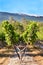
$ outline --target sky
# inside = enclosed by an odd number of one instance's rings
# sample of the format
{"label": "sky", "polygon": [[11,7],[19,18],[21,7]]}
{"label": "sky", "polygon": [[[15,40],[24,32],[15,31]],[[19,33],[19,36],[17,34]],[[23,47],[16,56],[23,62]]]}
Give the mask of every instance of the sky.
{"label": "sky", "polygon": [[42,15],[43,17],[43,0],[0,0],[0,12],[5,12],[16,13],[20,13],[21,15],[21,13],[25,14],[38,15]]}

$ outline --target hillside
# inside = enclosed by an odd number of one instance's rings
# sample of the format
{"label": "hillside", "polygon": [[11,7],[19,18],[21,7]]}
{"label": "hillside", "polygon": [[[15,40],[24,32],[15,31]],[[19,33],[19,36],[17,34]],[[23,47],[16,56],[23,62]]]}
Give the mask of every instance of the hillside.
{"label": "hillside", "polygon": [[4,12],[0,12],[0,21],[4,20],[8,20],[10,17],[14,17],[12,18],[18,21],[21,21],[23,17],[24,18],[28,20],[41,21],[43,21],[43,16],[34,16],[33,14],[33,16],[25,14],[13,13]]}

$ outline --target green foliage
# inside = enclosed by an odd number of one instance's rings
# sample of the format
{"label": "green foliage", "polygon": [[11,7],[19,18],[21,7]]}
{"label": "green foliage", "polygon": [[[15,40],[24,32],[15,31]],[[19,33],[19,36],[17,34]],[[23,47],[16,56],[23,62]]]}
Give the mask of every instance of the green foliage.
{"label": "green foliage", "polygon": [[17,22],[13,21],[11,22],[13,23],[11,23],[14,28],[14,29],[18,34],[22,34],[24,32],[24,28],[22,24],[21,23],[16,21]]}
{"label": "green foliage", "polygon": [[32,44],[36,41],[37,37],[37,34],[36,34],[38,30],[38,26],[37,26],[36,22],[32,22],[28,27],[28,29],[23,33],[22,37],[27,44],[29,43]]}
{"label": "green foliage", "polygon": [[39,26],[39,32],[38,30],[37,35],[39,39],[39,40],[43,40],[43,26],[41,26],[40,28]]}
{"label": "green foliage", "polygon": [[5,40],[5,37],[3,32],[0,32],[0,40],[3,41]]}
{"label": "green foliage", "polygon": [[[39,40],[43,40],[43,22],[35,22],[35,21],[22,20],[22,22],[17,22],[17,21],[15,21],[13,19],[9,20],[9,22],[8,21],[3,21],[2,23],[0,23],[0,40],[5,41],[9,46],[18,43],[19,41],[21,41],[25,43],[28,44],[29,42],[30,44],[34,44],[34,43],[38,38]],[[38,30],[40,30],[38,31]],[[13,20],[13,21],[12,20]],[[38,25],[37,25],[38,24]]]}
{"label": "green foliage", "polygon": [[5,36],[5,40],[6,42],[9,46],[17,42],[18,42],[18,38],[19,40],[18,36],[20,35],[16,35],[18,34],[14,32],[14,29],[12,25],[7,21],[3,21],[2,24],[2,26],[3,32]]}
{"label": "green foliage", "polygon": [[3,41],[5,40],[5,37],[3,32],[2,31],[2,26],[0,22],[0,40]]}

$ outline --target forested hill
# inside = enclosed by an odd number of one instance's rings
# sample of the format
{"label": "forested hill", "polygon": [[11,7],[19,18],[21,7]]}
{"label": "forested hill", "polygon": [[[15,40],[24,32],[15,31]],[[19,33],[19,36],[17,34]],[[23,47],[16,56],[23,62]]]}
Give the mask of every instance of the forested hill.
{"label": "forested hill", "polygon": [[25,14],[13,13],[4,12],[0,12],[0,21],[4,20],[8,20],[10,17],[14,17],[12,18],[18,21],[19,21],[23,20],[21,19],[24,18],[28,20],[41,21],[43,21],[43,16],[33,16]]}

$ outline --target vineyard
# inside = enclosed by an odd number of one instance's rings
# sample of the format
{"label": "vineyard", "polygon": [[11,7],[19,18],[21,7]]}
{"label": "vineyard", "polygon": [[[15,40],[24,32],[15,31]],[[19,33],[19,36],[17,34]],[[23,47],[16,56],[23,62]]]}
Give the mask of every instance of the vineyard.
{"label": "vineyard", "polygon": [[[25,50],[27,55],[29,55],[29,56],[33,56],[32,58],[35,56],[37,57],[37,55],[42,55],[42,57],[41,57],[43,59],[43,52],[42,51],[43,51],[43,22],[36,22],[36,21],[32,21],[30,20],[30,21],[29,20],[22,20],[22,22],[19,22],[12,19],[11,20],[8,20],[9,21],[5,20],[5,21],[3,21],[0,23],[0,56],[2,57],[3,56],[3,57],[8,57],[7,59],[9,59],[9,57],[13,57],[14,56],[15,51],[17,52],[19,58],[20,57],[20,59],[22,54],[25,54]],[[23,50],[20,50],[20,48],[16,46],[19,46],[19,45],[24,46],[24,49]],[[1,49],[5,49],[5,51],[1,51]],[[26,51],[26,49],[29,49]],[[26,47],[26,45],[28,46]],[[18,53],[19,50],[19,53]],[[11,60],[13,62],[14,60],[13,61]],[[0,64],[3,65],[3,64]],[[14,48],[14,47],[16,47]],[[8,49],[6,50],[6,49]],[[15,49],[15,51],[14,50]],[[35,52],[33,53],[33,52]],[[17,49],[17,50],[16,50]],[[23,52],[23,53],[22,52]],[[21,54],[21,55],[20,54]],[[40,57],[40,56],[39,57]],[[35,58],[34,58],[35,59]],[[6,59],[5,59],[6,60]],[[37,64],[37,63],[36,63]],[[42,65],[43,65],[43,64]]]}
{"label": "vineyard", "polygon": [[[30,21],[26,21],[18,22],[16,21],[17,22],[13,21],[9,20],[11,21],[4,21],[1,23],[0,24],[0,41],[5,42],[5,44],[9,45],[7,46],[13,46],[11,45],[18,44],[19,43],[20,45],[20,41],[25,44],[33,44],[38,40],[43,40],[43,23],[39,22]],[[25,24],[23,23],[25,22]]]}

